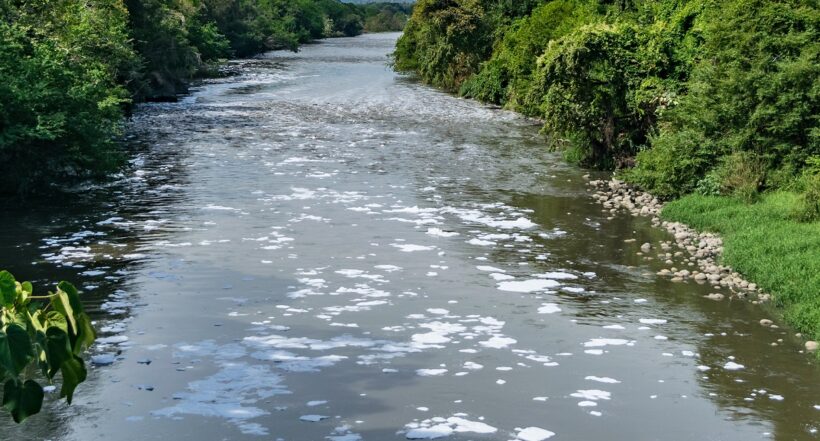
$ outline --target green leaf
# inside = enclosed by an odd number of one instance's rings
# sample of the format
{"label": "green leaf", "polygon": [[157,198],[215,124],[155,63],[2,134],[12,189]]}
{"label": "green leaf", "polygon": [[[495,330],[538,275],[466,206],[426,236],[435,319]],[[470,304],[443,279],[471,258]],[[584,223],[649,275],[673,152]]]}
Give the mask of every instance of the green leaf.
{"label": "green leaf", "polygon": [[49,367],[47,376],[52,379],[61,368],[64,362],[70,360],[74,357],[71,350],[67,333],[63,330],[55,326],[51,326],[46,331],[46,354]]}
{"label": "green leaf", "polygon": [[28,380],[21,384],[17,379],[7,380],[4,387],[3,407],[10,411],[15,422],[20,423],[28,417],[35,414],[39,413],[42,407],[44,392],[42,387],[36,382],[32,380]]}
{"label": "green leaf", "polygon": [[0,305],[7,307],[13,306],[17,296],[15,279],[12,274],[5,270],[0,272]]}
{"label": "green leaf", "polygon": [[48,328],[53,326],[61,329],[67,333],[69,332],[68,323],[66,316],[62,313],[55,311],[50,311],[45,314],[44,328]]}
{"label": "green leaf", "polygon": [[84,311],[77,289],[70,283],[65,281],[63,281],[58,284],[58,290],[64,292],[67,296],[69,300],[70,305],[73,311],[79,313]]}
{"label": "green leaf", "polygon": [[55,296],[52,300],[52,304],[55,310],[56,311],[63,315],[70,325],[72,330],[76,332],[77,326],[74,315],[74,311],[71,302],[67,293],[58,290]]}
{"label": "green leaf", "polygon": [[86,379],[87,373],[83,360],[77,356],[72,356],[72,358],[64,361],[61,367],[62,379],[63,381],[60,393],[60,398],[66,397],[68,404],[71,404],[73,398],[73,394],[76,387]]}
{"label": "green leaf", "polygon": [[29,282],[22,282],[20,285],[20,290],[18,294],[18,301],[21,305],[25,305],[27,302],[29,297],[33,295],[33,285]]}
{"label": "green leaf", "polygon": [[87,314],[81,312],[77,317],[77,326],[78,324],[76,339],[73,344],[73,349],[75,354],[78,355],[91,346],[96,338],[96,333]]}
{"label": "green leaf", "polygon": [[16,324],[10,324],[5,331],[0,331],[0,365],[8,372],[16,377],[30,362],[34,356],[32,345],[28,334],[23,328]]}

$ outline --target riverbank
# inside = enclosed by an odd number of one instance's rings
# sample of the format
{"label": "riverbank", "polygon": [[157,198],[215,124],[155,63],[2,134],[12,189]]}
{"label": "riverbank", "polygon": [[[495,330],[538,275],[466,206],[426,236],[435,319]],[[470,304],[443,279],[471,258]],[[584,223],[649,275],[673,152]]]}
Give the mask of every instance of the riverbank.
{"label": "riverbank", "polygon": [[85,179],[108,177],[125,163],[126,157],[121,140],[126,118],[132,111],[135,103],[151,101],[176,101],[179,94],[186,92],[191,81],[204,73],[212,73],[226,59],[251,57],[267,51],[281,49],[298,50],[302,44],[324,38],[359,35],[369,27],[377,30],[398,29],[406,19],[410,5],[388,4],[353,5],[335,0],[244,2],[237,0],[172,1],[116,0],[107,2],[68,0],[58,3],[40,1],[0,4],[0,126],[0,195],[26,195],[37,192],[52,193]]}
{"label": "riverbank", "polygon": [[[590,185],[596,190],[593,196],[612,214],[622,208],[637,216],[650,216],[654,225],[665,229],[674,237],[674,241],[664,241],[659,244],[644,243],[640,253],[648,259],[657,259],[669,267],[657,273],[676,282],[691,280],[701,284],[711,284],[715,291],[705,297],[714,300],[748,299],[754,303],[771,302],[782,310],[784,320],[807,337],[805,349],[816,352],[820,331],[820,252],[820,223],[798,223],[788,216],[799,203],[797,195],[785,192],[765,194],[760,202],[751,205],[728,197],[692,195],[664,204],[658,198],[615,179],[609,181],[591,181]],[[761,326],[773,326],[769,319],[761,319]]]}

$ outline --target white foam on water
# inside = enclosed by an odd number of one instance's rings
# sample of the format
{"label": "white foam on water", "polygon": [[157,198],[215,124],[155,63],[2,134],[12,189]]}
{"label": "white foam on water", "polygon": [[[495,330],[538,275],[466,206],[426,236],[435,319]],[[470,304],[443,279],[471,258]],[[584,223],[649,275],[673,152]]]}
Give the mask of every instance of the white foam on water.
{"label": "white foam on water", "polygon": [[442,369],[417,369],[416,372],[418,376],[428,377],[429,376],[441,376],[448,372],[448,369]]}
{"label": "white foam on water", "polygon": [[543,278],[558,280],[575,280],[579,278],[576,275],[564,272],[549,272],[545,273],[536,275],[536,277]]}
{"label": "white foam on water", "polygon": [[578,390],[577,392],[570,394],[570,396],[581,399],[590,401],[607,400],[611,400],[611,393],[603,390],[592,389],[590,390]]}
{"label": "white foam on water", "polygon": [[596,338],[586,342],[584,344],[585,347],[595,347],[614,346],[618,346],[634,344],[634,341],[624,339],[602,338]]}
{"label": "white foam on water", "polygon": [[[231,207],[217,205],[213,204],[210,204],[201,208],[204,210],[225,211],[239,211],[238,209]],[[101,225],[103,224],[99,223],[97,224]]]}
{"label": "white foam on water", "polygon": [[460,234],[456,232],[447,231],[437,228],[428,228],[426,234],[437,237],[446,237],[444,238],[457,236]]}
{"label": "white foam on water", "polygon": [[724,369],[729,370],[740,370],[745,368],[745,366],[732,361],[728,361],[723,367]]}
{"label": "white foam on water", "polygon": [[516,440],[521,441],[543,441],[552,437],[556,434],[548,430],[537,427],[528,427],[523,429],[517,429]]}
{"label": "white foam on water", "polygon": [[482,246],[492,246],[497,244],[497,242],[475,238],[469,239],[466,243],[473,245]]}
{"label": "white foam on water", "polygon": [[501,336],[493,336],[488,340],[479,342],[479,344],[485,347],[498,349],[502,349],[507,347],[518,342],[515,339]]}
{"label": "white foam on water", "polygon": [[308,415],[304,415],[299,417],[299,420],[307,422],[318,422],[329,418],[329,416],[312,414]]}
{"label": "white foam on water", "polygon": [[154,416],[174,418],[183,415],[223,418],[237,426],[244,434],[267,435],[267,429],[256,423],[251,423],[247,421],[269,413],[253,404],[266,400],[273,396],[291,393],[283,386],[281,376],[271,371],[269,367],[264,365],[252,365],[240,362],[222,362],[220,371],[208,377],[188,383],[187,391],[175,394],[175,405],[152,412]]}
{"label": "white foam on water", "polygon": [[528,293],[545,290],[550,288],[554,288],[560,286],[560,283],[549,279],[529,279],[531,280],[515,281],[503,281],[498,284],[498,289],[502,291],[524,293]]}
{"label": "white foam on water", "polygon": [[489,272],[502,273],[506,272],[505,270],[491,266],[482,265],[476,266],[476,268],[481,271]]}
{"label": "white foam on water", "polygon": [[496,433],[498,429],[485,423],[478,421],[472,421],[465,418],[467,414],[456,414],[453,416],[445,419],[441,417],[437,417],[407,424],[404,428],[408,429],[404,436],[408,439],[435,439],[447,437],[456,433],[465,433],[488,434]]}
{"label": "white foam on water", "polygon": [[399,251],[406,252],[429,251],[436,249],[434,246],[427,246],[411,244],[402,244],[394,243],[390,245],[401,250]]}
{"label": "white foam on water", "polygon": [[594,381],[604,383],[615,384],[620,383],[620,381],[609,377],[588,376],[584,378],[587,380]]}
{"label": "white foam on water", "polygon": [[399,271],[403,268],[395,265],[377,265],[373,268],[383,270],[389,272]]}
{"label": "white foam on water", "polygon": [[557,304],[551,303],[544,303],[540,308],[539,306],[538,313],[541,314],[551,314],[559,312],[563,311],[562,310]]}
{"label": "white foam on water", "polygon": [[655,318],[649,319],[646,318],[642,318],[638,321],[642,324],[647,324],[651,325],[664,324],[668,323],[668,320],[664,319],[653,319]]}

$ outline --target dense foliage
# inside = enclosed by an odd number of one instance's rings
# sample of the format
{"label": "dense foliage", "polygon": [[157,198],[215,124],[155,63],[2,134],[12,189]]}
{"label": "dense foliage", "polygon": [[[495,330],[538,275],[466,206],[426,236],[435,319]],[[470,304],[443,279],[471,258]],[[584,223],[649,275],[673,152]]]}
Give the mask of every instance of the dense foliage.
{"label": "dense foliage", "polygon": [[243,57],[273,49],[297,49],[300,44],[319,38],[358,35],[367,27],[377,30],[399,30],[404,24],[410,6],[389,4],[352,5],[333,0],[0,0],[0,176],[0,194],[19,193],[74,178],[106,174],[121,164],[123,158],[116,142],[122,119],[132,103],[147,100],[173,100],[195,75],[209,72],[219,60],[234,56]]}
{"label": "dense foliage", "polygon": [[20,190],[38,182],[55,180],[56,175],[64,177],[78,175],[90,170],[109,170],[118,163],[119,156],[112,140],[121,119],[121,110],[128,97],[123,78],[131,76],[137,60],[130,45],[126,10],[118,0],[97,0],[80,2],[75,0],[13,0],[0,5],[0,130],[0,192]]}
{"label": "dense foliage", "polygon": [[2,405],[18,423],[40,411],[44,397],[44,388],[39,382],[43,380],[51,382],[59,372],[61,379],[60,397],[71,403],[75,388],[86,379],[86,366],[80,354],[94,342],[95,333],[89,318],[84,312],[77,290],[68,282],[60,282],[55,293],[42,296],[35,295],[30,282],[18,282],[8,271],[1,271],[0,276],[0,378],[3,382]]}
{"label": "dense foliage", "polygon": [[550,144],[563,149],[569,159],[585,165],[621,169],[625,178],[662,197],[675,197],[695,191],[711,194],[729,194],[753,202],[762,190],[783,188],[807,194],[803,218],[810,221],[817,179],[806,170],[820,157],[820,129],[818,125],[818,94],[820,90],[820,11],[813,0],[664,0],[660,1],[554,0],[505,1],[493,0],[419,0],[394,54],[396,69],[415,72],[424,82],[542,119]]}

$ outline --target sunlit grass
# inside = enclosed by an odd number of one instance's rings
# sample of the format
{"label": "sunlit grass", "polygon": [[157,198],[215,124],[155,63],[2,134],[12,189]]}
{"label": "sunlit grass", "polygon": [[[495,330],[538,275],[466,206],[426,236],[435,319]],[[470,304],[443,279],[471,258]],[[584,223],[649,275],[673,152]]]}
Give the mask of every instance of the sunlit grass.
{"label": "sunlit grass", "polygon": [[724,241],[723,263],[729,265],[773,295],[775,304],[783,308],[785,319],[800,331],[816,340],[820,337],[820,222],[800,223],[790,219],[790,214],[797,204],[798,196],[787,192],[775,192],[764,196],[760,202],[751,205],[731,198],[690,195],[667,204],[663,211],[663,217],[668,220],[683,222],[699,230],[720,233]]}

